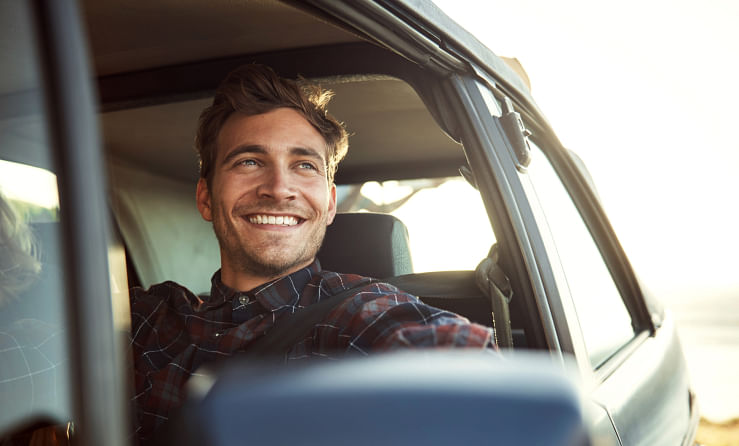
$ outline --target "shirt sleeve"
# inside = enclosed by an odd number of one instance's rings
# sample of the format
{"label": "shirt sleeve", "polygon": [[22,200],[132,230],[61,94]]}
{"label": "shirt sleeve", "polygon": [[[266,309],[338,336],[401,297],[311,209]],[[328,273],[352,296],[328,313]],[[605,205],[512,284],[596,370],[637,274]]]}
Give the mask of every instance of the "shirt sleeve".
{"label": "shirt sleeve", "polygon": [[492,328],[473,323],[459,315],[424,304],[415,296],[402,292],[392,285],[380,283],[362,288],[354,297],[338,307],[329,317],[334,319],[333,323],[344,328],[341,337],[344,341],[347,352],[357,352],[361,354],[407,348],[468,348],[497,350],[494,339]]}

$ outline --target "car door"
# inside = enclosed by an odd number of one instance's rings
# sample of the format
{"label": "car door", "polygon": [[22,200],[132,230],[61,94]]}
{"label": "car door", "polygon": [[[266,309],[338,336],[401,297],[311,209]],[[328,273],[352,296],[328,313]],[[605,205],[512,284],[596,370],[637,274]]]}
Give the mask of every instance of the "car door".
{"label": "car door", "polygon": [[123,388],[122,346],[115,327],[125,329],[126,312],[114,311],[109,266],[109,239],[104,182],[87,58],[75,1],[0,1],[0,55],[2,62],[0,85],[0,259],[0,443],[62,444],[72,437],[80,444],[124,444],[126,427]]}
{"label": "car door", "polygon": [[583,373],[593,385],[593,400],[606,409],[612,419],[622,444],[679,444],[689,436],[692,406],[686,367],[671,317],[660,316],[661,322],[656,328],[650,320],[640,317],[639,307],[646,307],[638,290],[617,282],[621,277],[612,273],[602,253],[604,243],[598,245],[597,232],[590,229],[550,159],[537,144],[532,143],[532,159],[526,173],[522,175],[532,207],[539,207],[537,214],[544,238],[550,238],[547,255],[557,278],[559,295],[575,311],[563,312],[574,339],[575,352],[581,359]]}
{"label": "car door", "polygon": [[692,441],[696,412],[692,399],[686,367],[672,319],[669,315],[648,309],[640,288],[616,239],[589,180],[571,153],[563,149],[540,127],[531,136],[529,165],[519,170],[518,175],[535,218],[545,250],[546,264],[551,268],[556,288],[558,306],[552,308],[555,319],[562,320],[558,325],[568,328],[570,341],[568,348],[578,359],[582,373],[591,386],[592,402],[606,410],[621,444],[678,444]]}
{"label": "car door", "polygon": [[[606,444],[689,444],[693,440],[698,413],[690,389],[685,364],[672,319],[656,305],[646,301],[640,286],[608,222],[589,178],[576,158],[562,148],[545,123],[527,122],[532,131],[531,141],[526,141],[525,134],[513,135],[500,118],[513,111],[505,106],[505,95],[487,78],[487,82],[461,81],[460,90],[472,121],[478,119],[491,147],[485,148],[484,137],[479,149],[487,153],[482,161],[491,169],[483,173],[479,162],[472,165],[481,186],[480,175],[496,176],[498,191],[509,192],[503,196],[530,282],[530,296],[525,292],[519,298],[535,300],[528,306],[538,311],[545,347],[565,355],[574,355],[591,396],[589,409],[594,438]],[[527,143],[526,154],[514,147]],[[537,112],[525,113],[530,119]]]}

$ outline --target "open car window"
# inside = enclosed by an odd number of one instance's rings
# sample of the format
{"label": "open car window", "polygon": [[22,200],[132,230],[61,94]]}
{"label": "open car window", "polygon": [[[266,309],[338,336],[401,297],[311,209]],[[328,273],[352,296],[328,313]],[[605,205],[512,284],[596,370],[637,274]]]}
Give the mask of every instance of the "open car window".
{"label": "open car window", "polygon": [[[495,239],[479,193],[458,174],[458,169],[466,162],[462,147],[441,129],[413,87],[399,78],[383,75],[347,75],[310,80],[336,93],[328,105],[329,112],[344,122],[349,134],[349,152],[337,171],[339,212],[366,211],[388,213],[398,217],[408,227],[415,272],[462,270],[473,270],[487,254]],[[211,275],[218,269],[220,262],[218,244],[210,224],[202,219],[196,209],[194,195],[198,174],[197,159],[193,145],[199,113],[212,101],[207,97],[104,112],[101,117],[109,158],[112,211],[141,284],[145,287],[171,279],[199,294],[209,293]]]}

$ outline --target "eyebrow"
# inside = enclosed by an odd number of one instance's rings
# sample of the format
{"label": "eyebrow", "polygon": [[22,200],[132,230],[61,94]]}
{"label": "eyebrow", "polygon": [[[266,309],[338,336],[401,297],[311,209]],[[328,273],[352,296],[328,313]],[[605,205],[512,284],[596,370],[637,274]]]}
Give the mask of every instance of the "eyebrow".
{"label": "eyebrow", "polygon": [[319,152],[314,149],[310,148],[299,147],[295,147],[290,150],[291,155],[295,155],[308,157],[313,158],[325,163],[324,157]]}
{"label": "eyebrow", "polygon": [[235,148],[225,156],[221,163],[221,165],[227,164],[240,155],[246,153],[265,154],[268,152],[262,146],[256,145],[242,145]]}
{"label": "eyebrow", "polygon": [[[230,152],[225,157],[221,163],[221,165],[227,164],[240,155],[245,153],[262,154],[268,154],[268,151],[263,146],[257,145],[242,145],[236,147]],[[305,156],[319,160],[325,164],[325,158],[317,151],[315,149],[303,147],[294,147],[290,149],[290,155]]]}

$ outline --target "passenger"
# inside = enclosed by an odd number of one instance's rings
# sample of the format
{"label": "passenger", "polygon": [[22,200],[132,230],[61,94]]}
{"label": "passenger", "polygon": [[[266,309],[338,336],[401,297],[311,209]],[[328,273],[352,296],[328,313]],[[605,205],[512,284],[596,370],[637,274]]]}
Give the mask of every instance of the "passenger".
{"label": "passenger", "polygon": [[200,159],[200,178],[197,185],[196,204],[203,218],[211,222],[220,245],[221,267],[213,276],[210,297],[201,298],[174,282],[165,282],[146,289],[132,288],[132,344],[134,356],[138,438],[147,441],[173,410],[185,401],[184,384],[200,365],[246,351],[284,316],[356,286],[353,296],[340,304],[285,354],[285,361],[341,357],[352,353],[360,355],[403,348],[450,348],[495,349],[492,329],[472,323],[463,317],[422,304],[417,298],[385,283],[372,283],[365,277],[322,270],[316,255],[336,212],[336,188],[333,181],[338,164],[348,150],[347,134],[342,125],[325,111],[331,93],[316,86],[303,85],[277,76],[269,67],[247,64],[230,73],[217,89],[213,104],[201,113],[196,141]]}
{"label": "passenger", "polygon": [[[21,420],[26,415],[41,411],[47,412],[60,405],[60,391],[64,385],[63,378],[64,368],[59,366],[64,360],[64,333],[57,324],[42,320],[35,314],[26,314],[30,303],[23,300],[30,298],[27,294],[35,294],[37,282],[42,272],[42,265],[39,259],[39,250],[32,232],[26,223],[16,212],[9,201],[0,192],[0,401],[12,401],[13,410],[0,413],[0,425]],[[14,433],[10,437],[0,438],[0,444],[32,444],[60,444],[51,440],[66,438],[66,424],[54,425],[40,423]]]}

